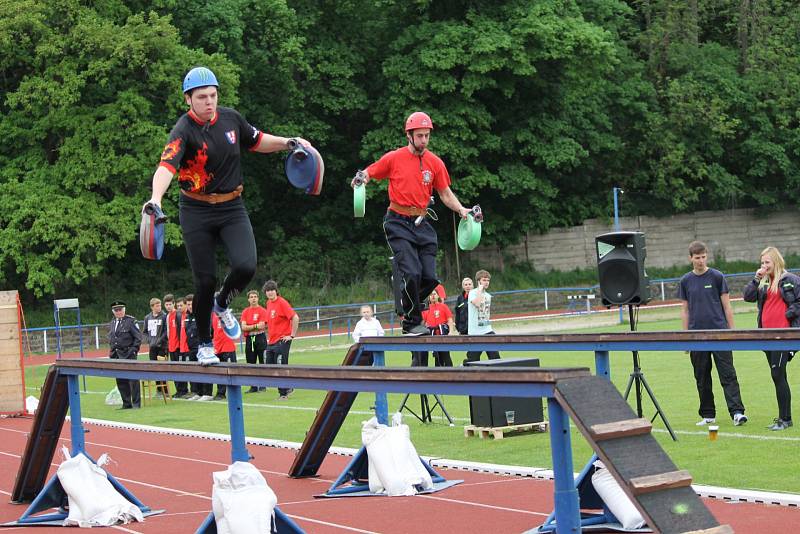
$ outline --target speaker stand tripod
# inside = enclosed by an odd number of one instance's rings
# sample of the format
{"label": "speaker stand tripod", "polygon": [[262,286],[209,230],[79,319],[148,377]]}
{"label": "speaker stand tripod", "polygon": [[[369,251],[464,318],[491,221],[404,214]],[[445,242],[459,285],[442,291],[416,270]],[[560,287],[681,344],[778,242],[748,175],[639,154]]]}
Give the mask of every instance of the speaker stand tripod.
{"label": "speaker stand tripod", "polygon": [[[673,440],[677,442],[677,438],[671,426],[663,412],[641,369],[639,355],[638,351],[633,351],[633,371],[630,375],[624,395],[626,401],[634,384],[636,397],[637,417],[643,418],[642,395],[642,387],[643,385],[656,410],[655,414],[650,420],[651,423],[659,416],[664,423]],[[634,313],[634,305],[628,304],[630,325],[631,332],[636,330],[636,316],[639,315]]]}
{"label": "speaker stand tripod", "polygon": [[420,394],[420,413],[418,414],[408,406],[408,400],[411,394],[406,394],[398,410],[400,412],[406,410],[416,418],[423,423],[432,422],[432,412],[438,405],[451,426],[455,426],[453,420],[447,411],[441,399],[438,394],[432,394],[435,400],[432,405],[429,403],[428,394]]}

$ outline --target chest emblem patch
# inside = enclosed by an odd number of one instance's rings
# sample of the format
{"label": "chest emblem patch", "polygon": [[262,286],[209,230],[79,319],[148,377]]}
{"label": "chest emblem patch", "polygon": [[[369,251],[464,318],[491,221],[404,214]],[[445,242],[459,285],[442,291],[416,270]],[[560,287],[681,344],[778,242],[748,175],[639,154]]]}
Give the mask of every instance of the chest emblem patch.
{"label": "chest emblem patch", "polygon": [[232,130],[230,131],[225,132],[225,135],[228,141],[232,145],[236,143],[236,130]]}
{"label": "chest emblem patch", "polygon": [[430,184],[432,180],[432,175],[431,171],[427,170],[422,171],[423,183],[426,184]]}

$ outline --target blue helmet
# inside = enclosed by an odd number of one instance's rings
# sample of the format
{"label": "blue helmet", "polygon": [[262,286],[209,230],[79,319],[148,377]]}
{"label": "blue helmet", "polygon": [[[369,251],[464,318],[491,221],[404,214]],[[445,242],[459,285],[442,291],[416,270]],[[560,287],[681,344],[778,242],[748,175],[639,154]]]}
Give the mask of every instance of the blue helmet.
{"label": "blue helmet", "polygon": [[183,81],[183,91],[184,93],[200,87],[212,86],[219,87],[217,79],[213,72],[209,69],[205,67],[195,67],[187,73]]}

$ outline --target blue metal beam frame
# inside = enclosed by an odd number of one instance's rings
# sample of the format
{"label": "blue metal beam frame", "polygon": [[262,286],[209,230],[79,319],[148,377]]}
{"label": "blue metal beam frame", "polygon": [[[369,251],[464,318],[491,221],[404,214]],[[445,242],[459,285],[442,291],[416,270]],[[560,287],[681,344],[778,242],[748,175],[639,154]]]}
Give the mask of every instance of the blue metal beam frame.
{"label": "blue metal beam frame", "polygon": [[[355,392],[372,391],[376,393],[376,413],[387,420],[386,394],[391,393],[430,393],[460,395],[478,394],[486,396],[547,397],[550,418],[555,487],[555,517],[558,532],[581,532],[578,493],[574,482],[568,415],[554,398],[554,383],[516,383],[493,381],[485,375],[473,382],[386,380],[380,372],[368,379],[288,377],[284,376],[223,376],[186,372],[189,368],[176,364],[176,372],[123,370],[61,367],[59,371],[70,376],[70,402],[73,419],[71,426],[74,440],[83,440],[76,376],[84,375],[139,379],[179,380],[206,383],[222,383],[237,390],[229,399],[229,414],[231,418],[232,459],[249,458],[244,442],[244,425],[241,413],[241,386],[288,387]],[[595,353],[595,368],[598,375],[610,378],[609,351],[755,350],[795,350],[800,344],[798,339],[791,339],[796,333],[787,334],[788,339],[779,339],[782,333],[773,331],[762,335],[773,335],[773,339],[698,339],[683,335],[681,339],[663,340],[632,333],[626,336],[610,335],[613,339],[602,339],[589,335],[559,336],[520,336],[517,341],[512,336],[482,337],[439,338],[432,343],[424,338],[404,338],[391,343],[382,338],[363,338],[360,349],[374,352],[379,365],[383,363],[387,351],[441,350],[460,351],[591,351]],[[426,372],[435,378],[437,370],[431,369]]]}

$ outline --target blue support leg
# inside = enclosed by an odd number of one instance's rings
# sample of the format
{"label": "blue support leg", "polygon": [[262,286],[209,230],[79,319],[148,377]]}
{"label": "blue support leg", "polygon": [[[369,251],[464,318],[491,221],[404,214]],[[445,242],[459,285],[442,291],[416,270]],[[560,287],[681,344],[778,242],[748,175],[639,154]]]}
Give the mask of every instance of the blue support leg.
{"label": "blue support leg", "polygon": [[554,398],[548,398],[548,410],[551,432],[550,431],[551,448],[553,457],[555,510],[556,527],[558,534],[569,533],[579,533],[581,529],[581,522],[578,493],[574,479],[569,422],[569,418],[567,414]]}
{"label": "blue support leg", "polygon": [[[247,449],[246,442],[241,386],[235,385],[228,385],[226,391],[228,404],[229,424],[231,439],[231,463],[238,461],[247,462],[252,458]],[[291,534],[304,532],[297,524],[276,506],[274,510],[275,516],[275,526],[277,534]],[[215,517],[212,511],[198,528],[195,534],[216,534],[217,530]]]}
{"label": "blue support leg", "polygon": [[[376,416],[379,423],[388,425],[388,405],[387,394],[382,392],[377,392],[376,395],[375,406]],[[373,367],[385,367],[385,354],[382,352],[373,352]]]}
{"label": "blue support leg", "polygon": [[[54,475],[35,498],[17,522],[19,524],[34,524],[55,521],[62,521],[69,516],[63,507],[67,502],[67,496],[56,474]],[[70,420],[70,429],[72,445],[71,455],[83,454],[94,463],[94,459],[85,452],[85,431],[82,425],[80,394],[78,375],[68,375],[67,379]],[[153,512],[151,508],[144,504],[110,474],[106,472],[107,478],[112,485],[122,496],[135,505],[146,515],[151,515],[162,511]],[[36,516],[32,515],[51,508],[59,508],[58,512]]]}

